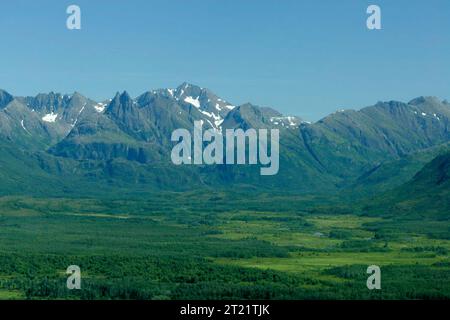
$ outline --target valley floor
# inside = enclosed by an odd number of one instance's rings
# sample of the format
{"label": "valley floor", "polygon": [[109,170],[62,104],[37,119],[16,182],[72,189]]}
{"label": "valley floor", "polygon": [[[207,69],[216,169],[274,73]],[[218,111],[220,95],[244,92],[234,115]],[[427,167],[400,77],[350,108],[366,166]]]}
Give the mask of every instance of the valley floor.
{"label": "valley floor", "polygon": [[[357,207],[349,207],[313,197],[255,195],[203,194],[174,193],[148,196],[149,200],[51,199],[20,197],[0,197],[0,299],[446,299],[450,298],[450,224],[447,216],[438,220],[408,219],[384,213],[380,215],[363,212]],[[82,290],[71,291],[66,288],[66,268],[70,265],[80,265],[82,276]],[[367,275],[366,270],[369,265],[380,265],[382,277],[382,289],[370,291],[366,286]]]}

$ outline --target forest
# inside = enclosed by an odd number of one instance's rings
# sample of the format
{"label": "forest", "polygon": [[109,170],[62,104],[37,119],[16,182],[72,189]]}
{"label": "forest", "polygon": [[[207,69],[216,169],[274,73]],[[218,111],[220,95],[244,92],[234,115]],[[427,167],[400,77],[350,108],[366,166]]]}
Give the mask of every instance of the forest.
{"label": "forest", "polygon": [[[449,299],[450,293],[449,227],[442,216],[419,220],[394,215],[378,216],[367,212],[367,204],[361,203],[350,206],[320,199],[281,195],[204,193],[193,198],[187,193],[154,194],[146,201],[140,199],[91,199],[7,197],[0,198],[0,299],[7,299],[308,299]],[[381,290],[368,290],[366,269],[370,265],[378,265],[381,269]],[[66,269],[71,264],[81,268],[81,290],[68,290]]]}

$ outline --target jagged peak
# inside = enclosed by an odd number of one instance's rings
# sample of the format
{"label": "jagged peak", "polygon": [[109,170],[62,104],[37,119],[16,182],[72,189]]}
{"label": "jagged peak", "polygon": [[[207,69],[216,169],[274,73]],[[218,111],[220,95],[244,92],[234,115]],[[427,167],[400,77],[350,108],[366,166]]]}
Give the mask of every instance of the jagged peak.
{"label": "jagged peak", "polygon": [[9,104],[10,102],[14,100],[14,97],[6,91],[1,89],[0,90],[0,108],[2,108]]}
{"label": "jagged peak", "polygon": [[113,99],[111,99],[111,103],[119,103],[123,104],[133,100],[127,91],[123,91],[121,94],[119,91],[117,91]]}
{"label": "jagged peak", "polygon": [[186,82],[184,82],[178,86],[177,89],[183,89],[185,90],[191,88],[200,89],[204,89],[194,84]]}
{"label": "jagged peak", "polygon": [[175,91],[177,96],[180,97],[186,95],[194,95],[199,96],[202,92],[203,90],[204,89],[198,86],[187,82],[183,82],[182,84],[177,87]]}
{"label": "jagged peak", "polygon": [[129,93],[125,90],[120,94],[120,97],[123,99],[132,99]]}
{"label": "jagged peak", "polygon": [[[72,97],[76,96],[79,97],[83,97],[84,99],[85,96],[79,92],[77,91],[75,91],[72,95]],[[66,96],[68,95],[63,95]]]}
{"label": "jagged peak", "polygon": [[125,112],[132,111],[136,102],[133,100],[127,91],[123,91],[122,93],[118,92],[116,94],[109,104],[106,108],[106,113],[111,114],[117,115],[122,114],[123,116],[123,112]]}

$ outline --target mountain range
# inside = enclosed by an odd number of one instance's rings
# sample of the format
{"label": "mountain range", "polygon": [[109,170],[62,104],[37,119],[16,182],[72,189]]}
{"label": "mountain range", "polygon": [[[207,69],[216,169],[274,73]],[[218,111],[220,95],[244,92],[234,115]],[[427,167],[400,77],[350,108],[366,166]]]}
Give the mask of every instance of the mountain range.
{"label": "mountain range", "polygon": [[[174,89],[151,90],[133,98],[125,91],[105,101],[94,101],[77,92],[69,95],[50,92],[32,97],[19,97],[0,89],[0,194],[48,192],[67,193],[87,192],[88,188],[139,190],[191,190],[199,188],[225,189],[230,188],[247,188],[251,190],[270,190],[280,192],[313,193],[346,190],[364,192],[388,190],[418,179],[416,175],[423,167],[427,168],[450,150],[450,104],[435,97],[419,97],[406,103],[396,101],[380,102],[360,110],[340,110],[314,123],[309,123],[295,116],[286,116],[272,108],[250,104],[236,105],[200,86],[185,83]],[[259,176],[259,167],[218,165],[212,166],[174,166],[170,160],[170,151],[174,144],[170,139],[172,131],[181,127],[192,130],[194,121],[202,120],[205,128],[213,128],[220,131],[231,128],[280,128],[280,169],[278,175],[271,177]]]}

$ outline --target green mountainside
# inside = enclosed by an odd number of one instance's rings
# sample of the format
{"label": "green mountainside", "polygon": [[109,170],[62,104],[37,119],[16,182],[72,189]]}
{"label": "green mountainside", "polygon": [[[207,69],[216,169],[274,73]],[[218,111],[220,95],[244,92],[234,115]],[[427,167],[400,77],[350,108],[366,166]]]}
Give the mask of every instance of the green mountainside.
{"label": "green mountainside", "polygon": [[417,173],[412,180],[397,189],[392,196],[397,208],[402,211],[407,212],[418,212],[424,215],[435,215],[444,219],[450,219],[450,152],[440,155],[424,166],[424,168]]}
{"label": "green mountainside", "polygon": [[[359,110],[340,110],[314,123],[308,123],[295,116],[285,116],[271,108],[247,104],[235,106],[204,88],[185,83],[176,88],[149,91],[134,99],[126,92],[116,94],[111,100],[96,102],[77,93],[65,95],[55,93],[41,94],[35,97],[15,97],[2,90],[0,96],[0,137],[4,155],[0,175],[7,177],[16,171],[17,179],[7,178],[1,190],[28,190],[19,187],[21,181],[32,183],[35,176],[45,180],[57,190],[61,184],[73,184],[77,181],[113,187],[123,186],[131,190],[189,190],[193,188],[226,189],[232,187],[256,190],[276,190],[280,192],[323,193],[355,189],[361,192],[380,191],[397,186],[407,181],[428,161],[450,141],[450,105],[433,97],[421,97],[406,103],[392,101],[379,103]],[[179,128],[193,129],[194,121],[202,121],[204,130],[212,127],[220,131],[228,129],[280,129],[280,170],[276,176],[260,176],[258,166],[233,166],[225,165],[203,166],[175,166],[170,159],[170,152],[174,144],[170,139],[172,131]]]}

